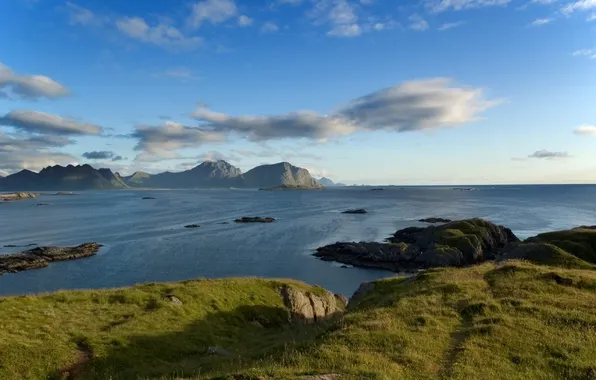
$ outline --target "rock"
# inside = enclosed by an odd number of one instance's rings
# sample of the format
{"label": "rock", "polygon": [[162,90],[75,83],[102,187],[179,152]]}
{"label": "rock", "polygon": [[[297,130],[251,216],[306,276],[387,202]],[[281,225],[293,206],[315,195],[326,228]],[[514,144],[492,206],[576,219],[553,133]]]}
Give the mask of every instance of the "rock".
{"label": "rock", "polygon": [[270,223],[274,221],[275,221],[275,219],[270,217],[241,217],[243,218],[236,219],[235,222],[238,223]]}
{"label": "rock", "polygon": [[420,219],[419,222],[430,223],[447,223],[452,221],[453,220],[437,217],[432,217],[430,218]]}
{"label": "rock", "polygon": [[225,349],[218,347],[214,346],[210,346],[209,348],[208,346],[207,352],[208,354],[222,356],[233,356],[233,353]]}
{"label": "rock", "polygon": [[37,206],[48,206],[51,204],[45,203],[38,203]]}
{"label": "rock", "polygon": [[7,248],[15,248],[18,246],[16,245],[8,244],[10,245],[5,245],[2,247]]}
{"label": "rock", "polygon": [[341,212],[344,214],[364,214],[369,213],[364,209],[351,209]]}
{"label": "rock", "polygon": [[[347,243],[339,242],[333,244],[318,248],[314,255],[325,261],[334,261],[359,267],[368,267],[398,271],[408,265],[419,253],[419,248],[411,244],[391,244],[371,242]],[[413,264],[409,266],[415,267]]]}
{"label": "rock", "polygon": [[147,196],[148,197],[143,197],[142,200],[152,200],[156,199],[155,197]]}
{"label": "rock", "polygon": [[23,192],[19,192],[15,193],[0,193],[0,200],[9,201],[27,199],[32,199],[37,197],[37,194],[33,193]]}
{"label": "rock", "polygon": [[374,290],[375,286],[376,286],[374,282],[363,282],[356,291],[351,297],[348,302],[347,304],[350,308],[351,307],[361,301],[364,296],[370,292]]}
{"label": "rock", "polygon": [[217,224],[222,225],[226,225],[230,223],[228,222],[218,222]]}
{"label": "rock", "polygon": [[18,253],[9,255],[0,255],[0,275],[7,273],[14,273],[26,270],[39,268],[47,266],[49,262],[56,261],[71,260],[91,256],[97,253],[101,245],[96,243],[85,243],[75,247],[68,247],[64,248],[56,247],[38,247]]}
{"label": "rock", "polygon": [[410,227],[398,231],[384,243],[368,242],[340,242],[318,248],[314,255],[326,261],[334,261],[355,266],[386,269],[398,272],[415,270],[432,267],[456,266],[469,265],[493,259],[507,246],[520,240],[508,229],[480,219],[470,219],[461,221],[451,222],[440,226],[418,227]]}
{"label": "rock", "polygon": [[341,268],[351,268],[347,265],[341,265],[340,269]]}
{"label": "rock", "polygon": [[310,324],[326,320],[334,317],[343,311],[343,307],[337,305],[336,296],[327,290],[324,295],[317,295],[311,292],[303,292],[291,287],[283,285],[281,289],[281,294],[283,298],[284,304],[290,312],[290,318],[293,323]]}
{"label": "rock", "polygon": [[174,305],[178,306],[182,306],[183,304],[183,302],[178,298],[172,295],[166,295],[164,298],[169,301]]}
{"label": "rock", "polygon": [[188,224],[190,225],[186,225],[183,227],[188,228],[198,228],[201,226],[198,224]]}

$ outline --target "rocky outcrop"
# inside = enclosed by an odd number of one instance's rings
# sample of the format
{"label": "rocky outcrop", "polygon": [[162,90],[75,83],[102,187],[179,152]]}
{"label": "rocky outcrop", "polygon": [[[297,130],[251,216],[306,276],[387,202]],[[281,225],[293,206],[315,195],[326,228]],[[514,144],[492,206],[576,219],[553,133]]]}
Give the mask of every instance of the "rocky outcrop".
{"label": "rocky outcrop", "polygon": [[[290,313],[290,319],[292,323],[310,324],[327,320],[337,316],[342,313],[345,307],[343,304],[343,299],[329,291],[325,291],[321,294],[315,294],[311,292],[303,292],[293,287],[284,285],[281,289],[281,293],[284,304]],[[339,298],[340,304],[337,303]]]}
{"label": "rocky outcrop", "polygon": [[23,192],[18,192],[16,193],[0,193],[0,200],[5,201],[9,201],[27,199],[33,199],[37,197],[37,194],[33,193]]}
{"label": "rocky outcrop", "polygon": [[314,255],[326,261],[335,261],[356,266],[386,269],[398,272],[434,267],[458,266],[474,264],[487,260],[494,259],[502,249],[520,240],[508,229],[480,219],[469,219],[425,228],[411,227],[397,231],[386,243],[370,243],[366,242],[352,243],[337,243],[318,248]]}
{"label": "rocky outcrop", "polygon": [[352,209],[341,212],[344,214],[364,214],[368,213],[367,210],[363,209]]}
{"label": "rocky outcrop", "polygon": [[58,261],[70,260],[92,256],[96,254],[101,245],[96,243],[85,243],[75,247],[68,247],[64,248],[58,247],[38,247],[18,253],[9,255],[0,255],[0,275],[7,273],[14,273],[26,270],[34,269],[48,266],[49,262]]}
{"label": "rocky outcrop", "polygon": [[186,225],[183,227],[188,228],[198,228],[201,226],[198,224],[188,224],[190,225]]}
{"label": "rocky outcrop", "polygon": [[243,218],[236,219],[235,222],[238,223],[271,223],[275,221],[275,219],[270,217],[241,217]]}
{"label": "rocky outcrop", "polygon": [[452,220],[444,218],[436,217],[432,217],[428,218],[420,219],[419,222],[435,224],[436,223],[447,223],[452,222]]}

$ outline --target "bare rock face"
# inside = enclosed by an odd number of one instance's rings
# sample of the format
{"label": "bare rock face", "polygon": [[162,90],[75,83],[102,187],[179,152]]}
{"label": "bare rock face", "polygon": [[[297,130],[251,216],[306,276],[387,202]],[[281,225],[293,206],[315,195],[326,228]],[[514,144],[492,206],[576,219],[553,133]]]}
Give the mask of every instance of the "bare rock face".
{"label": "bare rock face", "polygon": [[303,292],[288,286],[281,287],[281,294],[283,298],[284,304],[288,309],[290,313],[290,320],[295,323],[306,324],[310,324],[330,319],[338,315],[343,312],[344,307],[338,304],[336,295],[326,290],[324,295],[319,295],[309,292]]}
{"label": "bare rock face", "polygon": [[102,245],[95,243],[85,243],[75,247],[38,247],[25,251],[14,254],[0,256],[0,275],[7,273],[14,273],[26,270],[47,267],[49,262],[56,261],[71,260],[95,255]]}

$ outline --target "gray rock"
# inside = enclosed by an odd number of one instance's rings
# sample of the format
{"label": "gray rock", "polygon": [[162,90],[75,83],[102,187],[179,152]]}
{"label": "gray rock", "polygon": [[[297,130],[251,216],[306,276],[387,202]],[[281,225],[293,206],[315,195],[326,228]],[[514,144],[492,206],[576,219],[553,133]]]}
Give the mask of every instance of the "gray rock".
{"label": "gray rock", "polygon": [[281,293],[285,306],[290,312],[290,318],[293,323],[310,324],[326,320],[335,317],[344,310],[338,306],[336,296],[332,293],[327,291],[324,295],[319,295],[309,292],[306,293],[289,286],[282,286]]}
{"label": "gray rock", "polygon": [[188,228],[198,228],[201,226],[198,224],[188,224],[190,225],[186,225],[183,227]]}
{"label": "gray rock", "polygon": [[352,307],[352,305],[355,305],[362,300],[363,297],[370,292],[374,290],[375,286],[376,286],[374,282],[363,282],[349,300],[348,305],[347,303],[348,307]]}
{"label": "gray rock", "polygon": [[174,305],[178,306],[182,306],[183,304],[183,303],[180,299],[175,296],[171,295],[166,295],[164,298],[169,301]]}
{"label": "gray rock", "polygon": [[241,217],[243,218],[236,219],[235,222],[238,223],[271,223],[275,221],[275,219],[270,217]]}

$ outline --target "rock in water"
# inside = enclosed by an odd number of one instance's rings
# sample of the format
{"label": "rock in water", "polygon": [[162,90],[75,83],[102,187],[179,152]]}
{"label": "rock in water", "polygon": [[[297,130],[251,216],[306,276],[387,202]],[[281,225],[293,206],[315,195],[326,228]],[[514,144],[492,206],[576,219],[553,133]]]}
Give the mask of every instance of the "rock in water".
{"label": "rock in water", "polygon": [[155,197],[147,196],[145,197],[143,197],[142,200],[152,200],[156,199]]}
{"label": "rock in water", "polygon": [[190,225],[185,225],[185,228],[198,228],[201,226],[198,224],[188,224]]}
{"label": "rock in water", "polygon": [[482,261],[494,259],[503,248],[519,240],[509,229],[481,219],[471,219],[453,222],[438,226],[430,226],[426,228],[411,227],[400,230],[388,239],[388,243],[361,242],[344,243],[340,242],[319,248],[314,255],[326,261],[335,261],[356,266],[387,269],[394,271],[409,271],[432,267],[457,266],[474,264]]}
{"label": "rock in water", "polygon": [[39,247],[18,253],[9,255],[0,255],[0,275],[7,273],[14,273],[26,270],[39,268],[47,266],[49,262],[56,261],[71,260],[91,256],[97,253],[101,245],[96,243],[85,243],[78,246],[62,248],[58,247]]}
{"label": "rock in water", "polygon": [[275,219],[270,217],[241,217],[243,218],[236,219],[235,222],[238,223],[271,223],[276,220]]}
{"label": "rock in water", "polygon": [[18,192],[16,193],[0,193],[0,200],[7,201],[17,200],[28,199],[32,199],[37,197],[37,194],[33,193],[22,192]]}
{"label": "rock in water", "polygon": [[346,214],[364,214],[369,213],[364,209],[350,209],[352,210],[347,210],[341,213]]}

